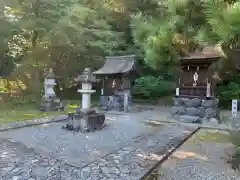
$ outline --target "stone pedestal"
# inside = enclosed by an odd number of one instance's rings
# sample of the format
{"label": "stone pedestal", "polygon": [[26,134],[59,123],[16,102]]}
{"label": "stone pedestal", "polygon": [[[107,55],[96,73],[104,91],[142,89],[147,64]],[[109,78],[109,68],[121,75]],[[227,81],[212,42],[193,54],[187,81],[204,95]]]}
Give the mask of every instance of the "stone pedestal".
{"label": "stone pedestal", "polygon": [[39,107],[40,111],[47,111],[45,112],[52,111],[62,111],[64,110],[64,106],[62,102],[57,98],[55,97],[51,97],[53,98],[46,98],[42,99],[42,101],[40,103]]}
{"label": "stone pedestal", "polygon": [[171,112],[174,119],[177,119],[183,122],[192,123],[201,123],[205,121],[207,122],[212,121],[217,121],[219,118],[220,112],[218,106],[218,99],[214,98],[204,98],[178,97],[174,97],[173,102],[172,112]]}
{"label": "stone pedestal", "polygon": [[[100,96],[100,105],[102,109],[106,110],[110,110],[119,111],[119,112],[124,111],[124,95],[115,95],[111,96]],[[132,104],[132,97],[130,96],[128,96],[128,102],[127,106],[131,106]]]}
{"label": "stone pedestal", "polygon": [[90,70],[91,69],[86,68],[82,76],[78,77],[77,81],[83,82],[82,83],[82,89],[79,89],[78,92],[82,93],[82,106],[81,108],[77,108],[75,113],[69,113],[69,123],[65,126],[62,128],[69,130],[85,132],[88,132],[102,129],[104,127],[105,115],[97,112],[91,108],[91,94],[97,92],[94,90],[92,90],[92,83],[96,80]]}

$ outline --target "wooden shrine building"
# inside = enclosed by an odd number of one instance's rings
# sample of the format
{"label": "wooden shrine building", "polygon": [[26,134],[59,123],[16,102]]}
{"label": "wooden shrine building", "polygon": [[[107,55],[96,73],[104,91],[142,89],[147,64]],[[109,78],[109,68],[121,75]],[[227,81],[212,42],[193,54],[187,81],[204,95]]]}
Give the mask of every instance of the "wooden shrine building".
{"label": "wooden shrine building", "polygon": [[137,68],[135,55],[129,55],[125,56],[107,56],[106,59],[105,64],[98,70],[94,72],[96,75],[101,81],[102,88],[101,91],[101,96],[100,105],[103,106],[107,107],[107,109],[122,110],[123,106],[123,102],[124,94],[128,94],[129,100],[129,104],[131,101],[131,88],[138,74],[137,72]]}
{"label": "wooden shrine building", "polygon": [[172,111],[172,115],[176,117],[180,117],[181,120],[189,122],[202,122],[202,119],[218,118],[219,114],[218,109],[218,101],[215,97],[215,91],[216,83],[213,77],[213,71],[210,67],[213,63],[217,62],[220,56],[220,54],[216,51],[214,47],[205,47],[200,51],[188,54],[189,56],[180,58],[180,71],[179,78],[177,84],[176,90],[176,94],[174,98],[174,103]]}

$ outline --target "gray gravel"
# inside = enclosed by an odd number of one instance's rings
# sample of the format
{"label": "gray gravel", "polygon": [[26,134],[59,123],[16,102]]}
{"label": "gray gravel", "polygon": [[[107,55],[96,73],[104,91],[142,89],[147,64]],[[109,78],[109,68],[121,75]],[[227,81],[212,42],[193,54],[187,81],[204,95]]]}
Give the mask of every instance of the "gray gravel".
{"label": "gray gravel", "polygon": [[178,144],[190,133],[195,129],[193,128],[187,128],[177,125],[155,126],[147,126],[139,121],[146,115],[142,112],[137,114],[128,114],[124,116],[108,116],[107,127],[101,131],[87,134],[69,132],[61,129],[62,123],[55,123],[29,127],[20,129],[12,130],[0,133],[0,180],[80,180],[117,179],[119,180],[138,179],[142,176],[170,149]]}
{"label": "gray gravel", "polygon": [[[5,139],[0,139],[0,174],[1,180],[51,180],[99,180],[103,179],[128,180],[140,179],[150,168],[166,154],[168,150],[173,148],[179,144],[190,133],[195,129],[191,129],[173,125],[169,125],[156,128],[151,133],[140,135],[132,140],[132,142],[125,146],[114,150],[105,156],[96,158],[94,162],[90,162],[84,166],[80,167],[64,162],[65,159],[60,159],[54,153],[36,152],[32,147],[26,147],[23,143]],[[80,161],[83,157],[74,157]]]}
{"label": "gray gravel", "polygon": [[240,176],[239,172],[232,170],[230,165],[226,163],[228,157],[226,152],[230,153],[232,148],[231,144],[225,142],[203,141],[196,137],[200,134],[204,134],[207,130],[201,130],[190,139],[180,148],[165,162],[161,166],[157,168],[156,172],[152,173],[148,180],[209,180],[239,180]]}

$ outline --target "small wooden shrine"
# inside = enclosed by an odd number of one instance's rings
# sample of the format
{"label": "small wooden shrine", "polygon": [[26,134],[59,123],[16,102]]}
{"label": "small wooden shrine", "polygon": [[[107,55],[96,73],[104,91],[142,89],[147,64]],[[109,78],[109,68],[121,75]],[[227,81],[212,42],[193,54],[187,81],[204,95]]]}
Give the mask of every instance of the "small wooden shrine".
{"label": "small wooden shrine", "polygon": [[176,92],[176,96],[207,97],[214,97],[214,95],[216,84],[216,83],[213,77],[212,79],[213,74],[209,69],[210,66],[219,59],[220,56],[210,48],[205,48],[200,52],[190,53],[188,57],[184,57],[180,58],[180,65],[181,63],[180,71],[180,75],[178,80]]}
{"label": "small wooden shrine", "polygon": [[106,59],[105,63],[102,68],[101,68],[95,72],[94,72],[99,79],[101,79],[101,87],[102,85],[101,93],[101,97],[100,104],[103,106],[107,107],[107,109],[116,109],[120,110],[123,109],[123,103],[124,95],[128,93],[128,100],[130,104],[131,98],[131,89],[132,85],[136,78],[138,74],[136,62],[135,55],[127,55],[125,56],[107,56]]}
{"label": "small wooden shrine", "polygon": [[176,95],[174,98],[174,103],[172,111],[172,115],[175,117],[179,117],[185,122],[195,122],[193,123],[201,122],[204,118],[204,120],[208,120],[213,118],[218,119],[219,115],[218,106],[218,101],[215,97],[215,92],[216,82],[213,76],[213,71],[210,67],[213,63],[218,61],[220,54],[215,47],[205,47],[200,51],[188,54],[189,56],[180,58],[180,73],[176,89]]}

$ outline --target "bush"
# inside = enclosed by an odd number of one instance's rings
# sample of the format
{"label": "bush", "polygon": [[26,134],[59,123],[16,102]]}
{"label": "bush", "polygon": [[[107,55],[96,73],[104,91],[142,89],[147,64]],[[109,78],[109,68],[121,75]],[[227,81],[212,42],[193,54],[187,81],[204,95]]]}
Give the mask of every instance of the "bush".
{"label": "bush", "polygon": [[231,107],[232,99],[240,99],[240,74],[236,74],[238,75],[233,76],[229,82],[225,83],[223,82],[218,86],[217,91],[217,95],[219,99],[219,105],[222,107],[226,108]]}
{"label": "bush", "polygon": [[160,75],[160,77],[149,76],[145,76],[137,79],[133,88],[133,96],[137,99],[154,99],[170,95],[174,92],[174,83],[167,81],[163,80],[163,79]]}

